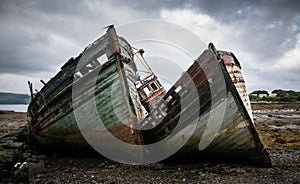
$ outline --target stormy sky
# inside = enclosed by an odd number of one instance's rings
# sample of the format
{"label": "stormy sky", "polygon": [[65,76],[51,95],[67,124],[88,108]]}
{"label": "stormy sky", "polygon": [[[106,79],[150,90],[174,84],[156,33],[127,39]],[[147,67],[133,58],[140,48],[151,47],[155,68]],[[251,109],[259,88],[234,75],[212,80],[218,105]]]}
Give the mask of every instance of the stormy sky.
{"label": "stormy sky", "polygon": [[[39,80],[47,81],[57,73],[62,65],[71,57],[75,57],[90,43],[105,33],[104,27],[111,24],[117,26],[144,19],[157,19],[175,23],[190,31],[201,39],[205,45],[212,41],[218,49],[232,51],[240,61],[248,90],[250,92],[256,89],[266,89],[270,91],[277,88],[285,89],[300,90],[300,1],[286,0],[252,0],[248,1],[236,0],[185,1],[181,0],[149,0],[139,1],[135,0],[117,1],[109,0],[105,1],[79,0],[49,0],[31,1],[0,0],[0,91],[8,92],[29,93],[27,85],[28,79],[34,83],[34,88],[39,89],[42,85]],[[168,65],[162,72],[169,73],[171,77],[173,71],[180,71],[181,62],[190,65],[193,59],[186,61],[174,61],[179,65],[172,69],[168,70]],[[151,30],[157,34],[164,34],[164,30],[153,26]],[[164,61],[159,57],[160,66],[167,65]],[[135,44],[139,47],[148,47],[152,45]],[[136,33],[146,30],[137,28]],[[191,41],[191,46],[200,45]],[[184,39],[184,34],[179,36]],[[200,55],[203,50],[198,50]],[[176,52],[173,52],[176,58]]]}

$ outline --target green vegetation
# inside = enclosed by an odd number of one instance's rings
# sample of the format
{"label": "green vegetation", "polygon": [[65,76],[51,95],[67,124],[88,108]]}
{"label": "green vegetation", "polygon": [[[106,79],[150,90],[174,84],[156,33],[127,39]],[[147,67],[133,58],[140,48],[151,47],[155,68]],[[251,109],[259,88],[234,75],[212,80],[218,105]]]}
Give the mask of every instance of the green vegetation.
{"label": "green vegetation", "polygon": [[288,90],[276,89],[277,90],[273,90],[270,94],[265,90],[256,90],[249,94],[250,101],[255,102],[261,101],[272,102],[300,102],[300,92],[296,92],[292,90]]}
{"label": "green vegetation", "polygon": [[256,94],[257,95],[264,94],[269,95],[269,93],[265,90],[257,90],[255,91],[254,91],[250,94]]}
{"label": "green vegetation", "polygon": [[0,156],[7,154],[6,153],[3,148],[2,144],[0,144]]}

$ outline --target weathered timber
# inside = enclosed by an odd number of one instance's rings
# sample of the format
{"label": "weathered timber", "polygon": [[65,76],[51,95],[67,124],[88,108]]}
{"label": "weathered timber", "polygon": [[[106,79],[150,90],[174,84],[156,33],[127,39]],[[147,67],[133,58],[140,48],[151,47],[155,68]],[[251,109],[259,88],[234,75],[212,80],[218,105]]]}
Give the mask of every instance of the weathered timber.
{"label": "weathered timber", "polygon": [[[160,151],[165,152],[173,148],[178,149],[174,156],[182,156],[195,155],[199,157],[205,156],[247,160],[267,166],[271,164],[270,159],[261,142],[254,126],[250,104],[241,70],[240,63],[232,53],[224,51],[217,51],[213,45],[209,43],[209,49],[204,51],[174,85],[166,92],[149,66],[143,58],[141,50],[134,53],[132,48],[124,38],[117,36],[114,27],[109,25],[107,33],[91,44],[76,58],[71,58],[51,80],[38,92],[32,95],[32,99],[28,108],[30,132],[34,140],[50,148],[68,150],[72,152],[80,152],[87,149],[100,147],[118,152],[122,150],[124,161],[130,154],[136,155],[143,159],[143,153],[153,154],[147,150],[125,149],[107,138],[112,134],[116,140],[135,145],[147,145],[161,141],[167,140],[165,144]],[[135,62],[135,57],[140,59],[147,71],[143,79],[140,78]],[[105,54],[108,60],[103,64],[100,58]]]}
{"label": "weathered timber", "polygon": [[[249,100],[245,96],[246,91],[243,79],[240,70],[240,65],[231,53],[222,51],[217,52],[213,49],[209,49],[204,52],[178,81],[174,85],[167,93],[162,101],[155,111],[165,111],[166,115],[162,118],[149,115],[142,122],[143,126],[155,125],[152,129],[143,131],[144,140],[146,144],[154,143],[168,138],[169,147],[176,147],[184,142],[183,147],[174,155],[185,157],[189,155],[195,155],[207,157],[222,158],[240,160],[249,160],[262,165],[267,166],[271,165],[270,159],[259,138],[254,126],[252,119],[252,114]],[[162,148],[162,153],[170,148]]]}
{"label": "weathered timber", "polygon": [[[136,67],[132,59],[131,47],[126,40],[116,35],[114,28],[110,28],[106,34],[87,47],[77,58],[72,58],[62,67],[60,72],[49,81],[33,98],[28,108],[30,120],[29,122],[31,135],[34,140],[50,148],[60,150],[75,152],[81,149],[90,149],[90,146],[82,135],[83,131],[89,131],[90,135],[96,136],[95,139],[105,141],[100,137],[106,135],[107,130],[120,140],[130,143],[138,143],[142,142],[142,138],[137,130],[133,129],[131,124],[136,123],[137,119],[142,117],[139,98],[135,84],[135,79]],[[84,130],[81,129],[77,123],[78,119],[75,113],[84,115],[82,120],[85,124]],[[108,59],[105,63],[101,64],[96,60],[104,54],[106,54]],[[99,115],[104,127],[100,124],[97,116],[93,113],[96,111]]]}

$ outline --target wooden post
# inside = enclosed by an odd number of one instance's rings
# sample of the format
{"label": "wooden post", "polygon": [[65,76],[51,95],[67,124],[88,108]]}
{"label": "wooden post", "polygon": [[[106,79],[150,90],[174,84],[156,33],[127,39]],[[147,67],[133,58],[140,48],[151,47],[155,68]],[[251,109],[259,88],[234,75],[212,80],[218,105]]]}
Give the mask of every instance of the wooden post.
{"label": "wooden post", "polygon": [[29,90],[30,90],[31,98],[33,98],[33,91],[32,84],[29,80],[28,82]]}

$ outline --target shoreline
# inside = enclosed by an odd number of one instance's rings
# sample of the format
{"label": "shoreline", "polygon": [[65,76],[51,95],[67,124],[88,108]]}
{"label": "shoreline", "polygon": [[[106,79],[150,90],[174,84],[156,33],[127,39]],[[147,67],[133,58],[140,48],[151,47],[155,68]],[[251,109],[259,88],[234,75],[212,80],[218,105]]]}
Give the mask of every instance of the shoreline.
{"label": "shoreline", "polygon": [[[264,104],[258,108],[253,106],[254,112],[254,121],[259,135],[271,158],[273,166],[269,168],[258,167],[250,164],[226,162],[217,160],[202,160],[192,161],[188,157],[186,161],[164,161],[159,163],[142,166],[127,165],[118,163],[99,156],[91,157],[73,157],[51,152],[45,153],[45,150],[40,150],[38,145],[29,144],[27,135],[24,134],[26,125],[26,113],[8,112],[0,115],[0,154],[0,166],[2,182],[48,183],[141,183],[300,183],[300,129],[297,128],[300,124],[299,109],[295,108],[300,104],[286,106],[286,104],[276,105],[272,104],[267,106]],[[297,125],[296,128],[288,126],[289,124]],[[22,164],[27,169],[23,170],[20,168]],[[20,166],[14,167],[14,165],[19,162]],[[9,161],[3,163],[3,159],[8,159]],[[5,152],[9,153],[4,158]],[[293,112],[288,108],[294,108]]]}
{"label": "shoreline", "polygon": [[298,109],[299,111],[300,107],[300,102],[295,102],[291,103],[287,102],[251,102],[251,104],[252,110],[256,110],[273,109]]}

